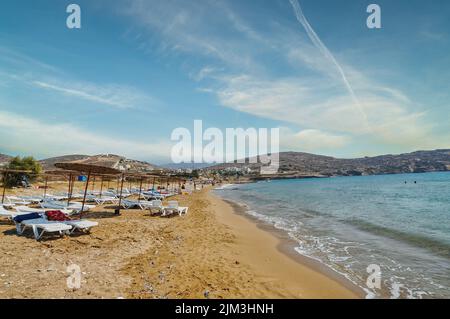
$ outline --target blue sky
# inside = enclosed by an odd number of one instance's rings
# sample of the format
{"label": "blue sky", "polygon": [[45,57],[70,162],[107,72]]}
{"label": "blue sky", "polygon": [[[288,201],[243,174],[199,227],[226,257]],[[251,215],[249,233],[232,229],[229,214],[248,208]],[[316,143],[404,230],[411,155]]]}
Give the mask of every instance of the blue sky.
{"label": "blue sky", "polygon": [[[303,16],[313,29],[306,28],[297,18],[289,0],[155,1],[144,0],[46,1],[3,0],[0,15],[0,152],[12,155],[33,155],[39,158],[68,154],[116,153],[139,159],[162,163],[170,161],[170,133],[177,127],[192,128],[194,119],[202,119],[205,127],[231,128],[238,127],[279,127],[281,131],[281,149],[347,157],[406,152],[421,149],[450,148],[450,21],[450,2],[445,0],[422,1],[367,1],[299,0]],[[82,11],[82,29],[73,31],[66,27],[66,6],[71,3],[79,4]],[[382,30],[369,30],[366,26],[367,6],[374,2],[380,5],[382,12]]]}

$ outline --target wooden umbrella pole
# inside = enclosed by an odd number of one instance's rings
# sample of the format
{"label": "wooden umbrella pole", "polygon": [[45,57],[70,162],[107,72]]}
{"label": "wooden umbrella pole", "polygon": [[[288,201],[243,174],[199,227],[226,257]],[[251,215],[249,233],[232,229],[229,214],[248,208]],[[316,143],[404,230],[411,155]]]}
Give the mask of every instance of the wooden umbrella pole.
{"label": "wooden umbrella pole", "polygon": [[103,175],[101,178],[101,183],[100,194],[100,198],[102,198],[103,184],[104,180],[103,179]]}
{"label": "wooden umbrella pole", "polygon": [[48,180],[48,176],[46,176],[45,181],[44,189],[44,193],[43,197],[44,199],[46,198],[47,190]]}
{"label": "wooden umbrella pole", "polygon": [[152,191],[156,190],[155,189],[155,185],[156,177],[153,178],[153,182]]}
{"label": "wooden umbrella pole", "polygon": [[83,212],[86,199],[87,192],[90,179],[91,175],[91,173],[89,170],[88,175],[85,187],[83,199],[82,206],[80,213],[80,220],[82,217]]}
{"label": "wooden umbrella pole", "polygon": [[3,205],[4,201],[6,192],[6,184],[8,175],[8,171],[5,171],[3,177],[3,188],[2,203]]}
{"label": "wooden umbrella pole", "polygon": [[117,215],[120,215],[121,204],[122,200],[123,187],[124,181],[124,174],[122,174],[122,178],[120,190],[119,200],[119,204],[118,208],[116,212]]}
{"label": "wooden umbrella pole", "polygon": [[69,174],[68,192],[67,206],[69,206],[71,200],[72,192],[72,174]]}
{"label": "wooden umbrella pole", "polygon": [[138,202],[140,202],[142,187],[143,180],[141,177],[140,183],[140,187],[138,197]]}
{"label": "wooden umbrella pole", "polygon": [[95,189],[95,184],[96,178],[94,175],[93,179],[92,190],[91,191],[93,196]]}

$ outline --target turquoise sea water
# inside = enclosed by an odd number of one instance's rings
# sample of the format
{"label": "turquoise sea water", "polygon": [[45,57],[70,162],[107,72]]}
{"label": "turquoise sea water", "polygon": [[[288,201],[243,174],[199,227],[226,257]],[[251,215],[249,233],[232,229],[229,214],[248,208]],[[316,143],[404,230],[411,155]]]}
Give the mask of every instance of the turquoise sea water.
{"label": "turquoise sea water", "polygon": [[[231,186],[214,192],[225,198],[246,205],[248,213],[259,219],[287,232],[297,242],[296,251],[322,262],[342,274],[365,290],[369,298],[450,298],[450,172],[434,173],[352,177],[341,177],[325,179],[283,180]],[[381,272],[381,288],[369,288],[366,283],[369,274],[366,269],[370,265],[379,265]]]}

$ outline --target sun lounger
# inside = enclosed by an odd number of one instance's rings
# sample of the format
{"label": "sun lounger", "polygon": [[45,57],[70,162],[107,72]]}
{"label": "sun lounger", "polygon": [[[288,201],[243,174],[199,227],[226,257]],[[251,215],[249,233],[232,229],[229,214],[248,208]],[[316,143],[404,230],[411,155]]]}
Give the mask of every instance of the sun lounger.
{"label": "sun lounger", "polygon": [[168,204],[168,206],[163,207],[162,214],[163,217],[165,217],[169,216],[173,214],[179,214],[180,216],[184,214],[187,214],[188,208],[189,207],[180,207],[177,201],[169,201]]}
{"label": "sun lounger", "polygon": [[[64,209],[73,210],[79,212],[80,212],[82,207],[82,203],[76,202],[70,203],[68,206],[67,203],[55,201],[44,201],[40,204],[42,208],[47,209],[55,209],[59,210]],[[88,211],[96,207],[95,205],[89,205],[85,204],[84,207],[83,211]]]}
{"label": "sun lounger", "polygon": [[15,196],[25,202],[29,202],[33,204],[37,204],[41,202],[43,199],[43,197],[41,196]]}
{"label": "sun lounger", "polygon": [[146,201],[142,201],[134,200],[123,199],[121,202],[122,207],[123,207],[126,209],[130,209],[136,207],[141,209],[142,210],[147,209],[147,207],[151,206],[151,202]]}
{"label": "sun lounger", "polygon": [[0,204],[0,217],[5,217],[11,220],[15,217],[20,215],[24,215],[29,213],[27,213],[21,212],[9,210],[7,210],[2,206]]}
{"label": "sun lounger", "polygon": [[[53,209],[44,209],[32,208],[25,206],[17,206],[13,208],[20,213],[38,213],[43,214],[48,211]],[[73,213],[73,210],[63,209],[57,209],[60,211],[65,214],[69,216],[70,215]]]}
{"label": "sun lounger", "polygon": [[150,210],[150,214],[153,215],[159,213],[163,214],[162,213],[164,208],[161,200],[155,200],[151,201],[151,206],[147,207],[149,208],[146,208]]}
{"label": "sun lounger", "polygon": [[19,197],[15,196],[6,196],[6,201],[7,199],[8,204],[15,205],[28,205],[32,203],[29,201],[27,201]]}
{"label": "sun lounger", "polygon": [[91,228],[98,226],[98,222],[95,222],[87,220],[75,220],[71,221],[65,221],[61,223],[63,223],[73,227],[70,233],[71,234],[78,230],[78,231],[85,232],[90,232]]}
{"label": "sun lounger", "polygon": [[107,196],[103,197],[98,197],[94,198],[94,200],[98,205],[111,204],[117,204],[119,201],[119,199],[115,197]]}
{"label": "sun lounger", "polygon": [[162,200],[166,197],[163,195],[158,193],[152,192],[143,192],[142,195],[146,200]]}
{"label": "sun lounger", "polygon": [[44,201],[57,201],[67,199],[67,197],[56,195],[50,194],[46,194]]}
{"label": "sun lounger", "polygon": [[34,236],[36,240],[40,240],[45,233],[58,233],[62,236],[67,233],[72,229],[72,226],[61,222],[57,222],[49,221],[41,217],[41,218],[32,219],[24,220],[20,222],[15,221],[16,225],[17,234],[22,235],[25,230],[31,228],[33,232]]}

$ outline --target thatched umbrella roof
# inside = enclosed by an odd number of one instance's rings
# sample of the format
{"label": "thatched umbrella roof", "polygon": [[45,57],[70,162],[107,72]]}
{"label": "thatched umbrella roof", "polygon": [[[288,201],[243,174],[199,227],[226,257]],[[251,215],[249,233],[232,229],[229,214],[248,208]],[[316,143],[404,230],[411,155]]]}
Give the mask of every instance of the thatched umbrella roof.
{"label": "thatched umbrella roof", "polygon": [[80,163],[68,162],[64,162],[62,163],[57,163],[56,162],[55,167],[67,170],[80,172],[81,173],[101,174],[110,175],[117,175],[121,173],[121,171],[110,167],[101,166],[89,164]]}

